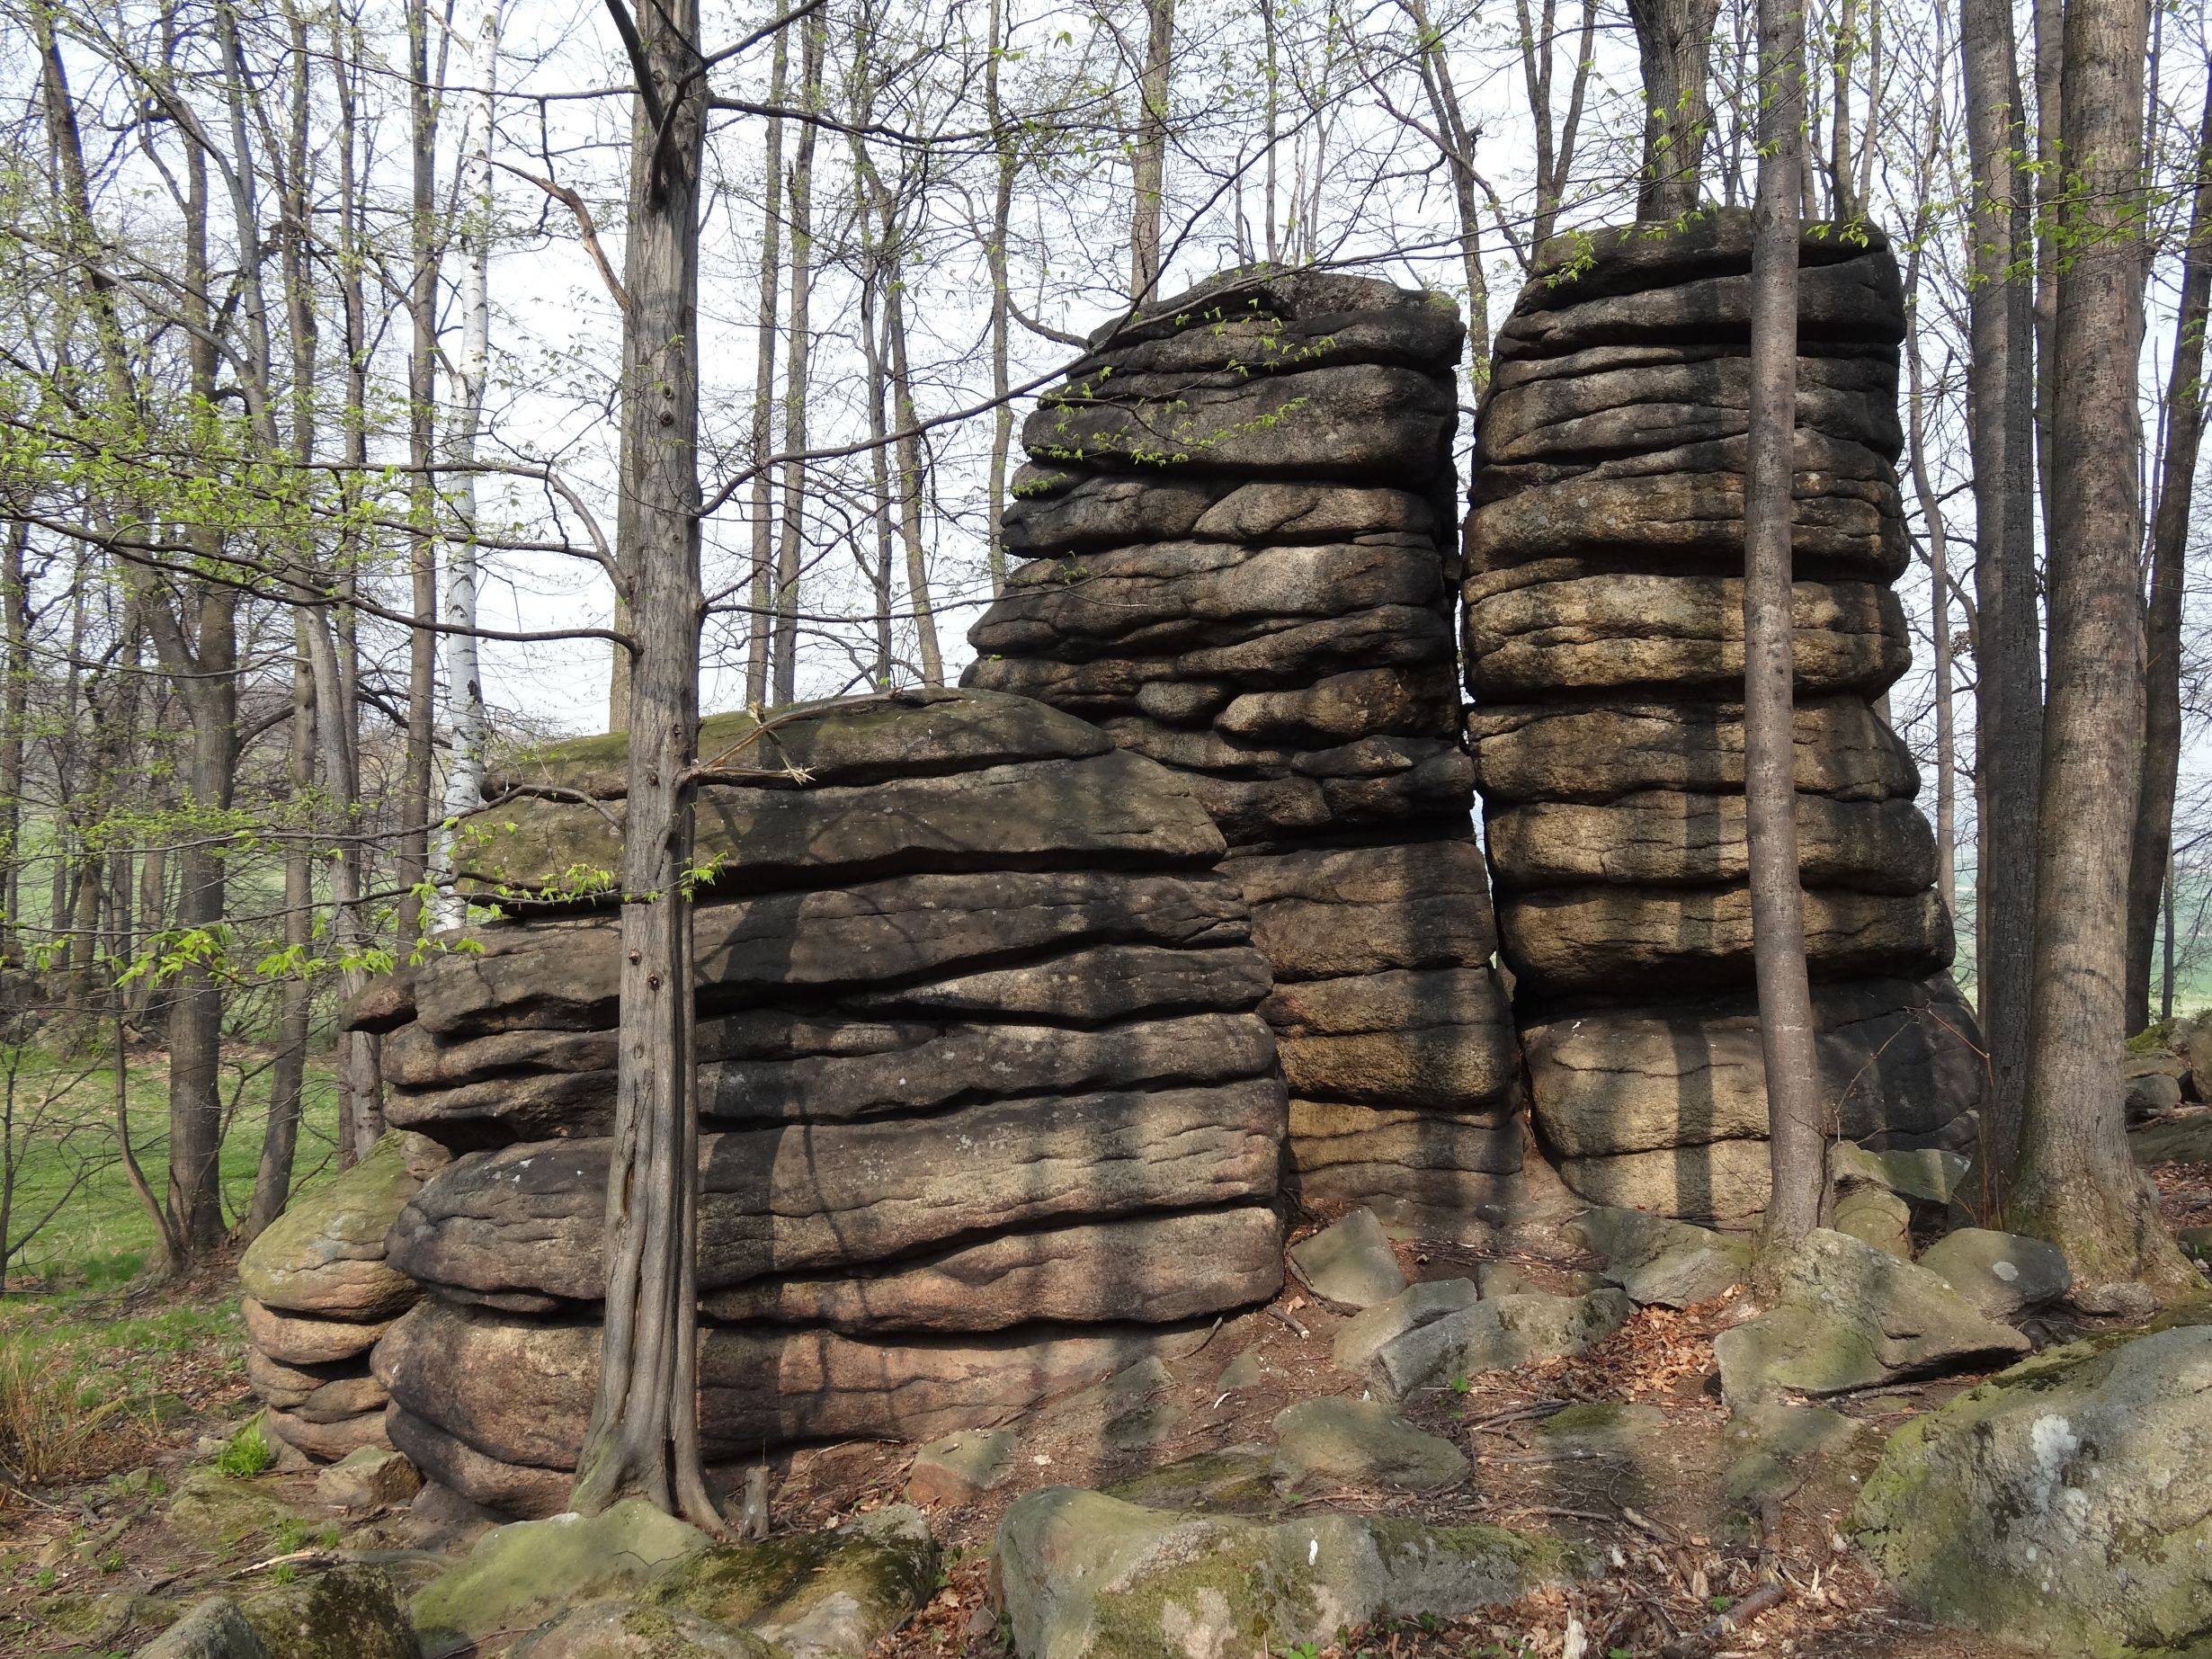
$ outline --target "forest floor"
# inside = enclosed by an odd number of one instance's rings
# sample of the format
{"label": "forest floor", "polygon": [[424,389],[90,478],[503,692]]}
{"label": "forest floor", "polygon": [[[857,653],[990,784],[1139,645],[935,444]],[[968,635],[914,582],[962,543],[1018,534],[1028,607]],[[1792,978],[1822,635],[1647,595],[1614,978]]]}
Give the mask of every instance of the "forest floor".
{"label": "forest floor", "polygon": [[[1405,1415],[1467,1452],[1472,1473],[1450,1487],[1414,1496],[1368,1489],[1277,1492],[1260,1507],[1280,1518],[1330,1509],[1530,1528],[1595,1545],[1611,1565],[1601,1577],[1471,1617],[1351,1631],[1343,1644],[1269,1659],[1658,1659],[1662,1655],[1786,1655],[1841,1659],[2024,1659],[2020,1650],[1925,1624],[1895,1601],[1845,1541],[1852,1495],[1892,1432],[1974,1384],[1972,1375],[1884,1388],[1830,1402],[1861,1426],[1851,1442],[1783,1500],[1749,1510],[1722,1496],[1735,1447],[1718,1398],[1711,1339],[1734,1317],[1734,1294],[1681,1312],[1649,1307],[1583,1357],[1454,1381],[1406,1402]],[[13,1298],[0,1317],[0,1652],[31,1658],[124,1655],[206,1592],[242,1593],[294,1570],[284,1559],[324,1548],[384,1549],[423,1542],[402,1513],[361,1520],[318,1505],[311,1472],[254,1480],[284,1512],[273,1528],[220,1548],[183,1535],[168,1521],[168,1500],[251,1414],[231,1263],[214,1262],[188,1281]],[[1274,1415],[1300,1398],[1360,1391],[1329,1359],[1337,1316],[1290,1288],[1271,1307],[1226,1321],[1169,1367],[1174,1384],[1147,1403],[1137,1436],[1111,1435],[1074,1402],[1021,1422],[1014,1476],[978,1503],[932,1516],[946,1557],[940,1587],[922,1613],[877,1649],[877,1659],[996,1659],[1003,1651],[989,1584],[989,1543],[1003,1510],[1023,1492],[1051,1485],[1109,1485],[1206,1451],[1269,1442]],[[781,1467],[772,1506],[779,1531],[810,1528],[902,1499],[911,1451],[866,1442],[802,1451]],[[1546,1432],[1545,1421],[1564,1405],[1595,1400],[1651,1407],[1633,1438],[1586,1444]],[[2212,1222],[2212,1164],[2169,1165],[2158,1173],[2175,1226]],[[1481,1258],[1461,1247],[1404,1244],[1401,1263],[1414,1279],[1471,1277]],[[1244,1354],[1256,1356],[1257,1381],[1223,1390],[1220,1373]],[[1565,1256],[1521,1262],[1535,1280],[1588,1265]]]}

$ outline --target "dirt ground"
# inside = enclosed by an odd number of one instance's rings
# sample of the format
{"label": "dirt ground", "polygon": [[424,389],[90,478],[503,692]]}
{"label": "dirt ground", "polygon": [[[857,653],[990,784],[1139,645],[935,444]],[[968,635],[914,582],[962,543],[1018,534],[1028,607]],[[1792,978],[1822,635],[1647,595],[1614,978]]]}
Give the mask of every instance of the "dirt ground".
{"label": "dirt ground", "polygon": [[[1649,1307],[1587,1354],[1424,1391],[1405,1406],[1408,1418],[1467,1451],[1472,1473],[1451,1487],[1414,1496],[1369,1490],[1294,1491],[1264,1501],[1271,1515],[1326,1508],[1540,1529],[1598,1547],[1611,1568],[1599,1580],[1462,1619],[1352,1631],[1345,1643],[1289,1659],[1611,1659],[1767,1655],[1848,1659],[2021,1659],[2021,1650],[1927,1626],[1888,1595],[1844,1540],[1855,1486],[1895,1428],[1979,1380],[1968,1376],[1871,1391],[1830,1403],[1863,1427],[1783,1502],[1748,1512],[1723,1501],[1724,1475],[1739,1450],[1726,1440],[1711,1339],[1739,1315],[1734,1294],[1683,1312]],[[200,1342],[149,1358],[170,1409],[101,1423],[61,1476],[29,1492],[0,1482],[0,1652],[24,1659],[129,1654],[201,1593],[245,1591],[288,1568],[281,1560],[224,1558],[181,1539],[164,1521],[165,1498],[253,1408],[237,1340]],[[1197,1453],[1271,1442],[1272,1418],[1301,1397],[1360,1392],[1328,1359],[1342,1316],[1293,1286],[1271,1307],[1222,1322],[1168,1364],[1173,1385],[1108,1426],[1079,1399],[1020,1422],[1013,1476],[979,1503],[932,1517],[947,1557],[943,1583],[920,1616],[878,1648],[879,1659],[1002,1659],[988,1578],[988,1544],[1003,1509],[1022,1493],[1050,1485],[1110,1485]],[[801,1530],[901,1500],[911,1449],[857,1442],[806,1449],[782,1461],[772,1505],[778,1530]],[[267,1478],[300,1512],[276,1551],[311,1564],[319,1549],[420,1543],[404,1516],[344,1517],[317,1508],[312,1473]],[[1570,1404],[1624,1401],[1663,1412],[1664,1430],[1608,1444],[1545,1434],[1544,1419]],[[138,1289],[116,1299],[117,1317],[193,1302],[217,1307],[235,1290],[219,1267],[192,1284]],[[2175,1226],[2212,1220],[2212,1164],[2156,1172]],[[1402,1244],[1400,1263],[1414,1280],[1473,1277],[1484,1257],[1461,1246]],[[1513,1258],[1536,1281],[1566,1289],[1566,1274],[1593,1265],[1564,1253]],[[1258,1356],[1259,1380],[1230,1390],[1217,1387],[1226,1368],[1247,1353]]]}

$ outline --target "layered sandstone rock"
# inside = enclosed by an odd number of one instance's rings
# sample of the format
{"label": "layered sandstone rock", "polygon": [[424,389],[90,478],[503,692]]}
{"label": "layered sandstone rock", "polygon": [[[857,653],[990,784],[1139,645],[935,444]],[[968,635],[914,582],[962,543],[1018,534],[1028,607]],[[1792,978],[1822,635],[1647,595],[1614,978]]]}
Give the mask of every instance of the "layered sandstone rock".
{"label": "layered sandstone rock", "polygon": [[[1570,1186],[1591,1200],[1730,1225],[1751,1221],[1766,1201],[1765,1104],[1752,971],[1744,798],[1742,566],[1748,411],[1749,226],[1745,214],[1714,211],[1688,223],[1565,237],[1547,251],[1498,336],[1494,381],[1482,406],[1465,547],[1465,643],[1472,737],[1503,959],[1512,968],[1537,1126]],[[1909,664],[1909,640],[1892,584],[1909,559],[1897,484],[1896,349],[1905,326],[1896,271],[1885,238],[1808,234],[1802,245],[1795,494],[1796,777],[1807,949],[1815,982],[1823,1092],[1842,1135],[1882,1144],[1956,1143],[1969,1136],[1985,1074],[1971,1015],[1950,986],[1951,922],[1934,891],[1935,846],[1913,799],[1918,772],[1875,700]]]}
{"label": "layered sandstone rock", "polygon": [[[764,1443],[866,1436],[921,1439],[996,1420],[1191,1340],[1194,1325],[1274,1294],[1283,1272],[1275,1200],[1287,1111],[1274,1041],[1258,1011],[1274,986],[1244,898],[1218,869],[1225,843],[1187,783],[1065,712],[995,691],[913,692],[808,708],[758,728],[745,716],[707,721],[700,746],[718,774],[700,800],[697,861],[716,867],[694,914],[700,1152],[701,1426],[710,1460],[756,1457]],[[356,1021],[382,1029],[388,1116],[458,1154],[395,1217],[389,1264],[431,1294],[375,1347],[393,1440],[434,1479],[494,1508],[541,1514],[562,1507],[592,1399],[615,1076],[618,932],[596,872],[612,866],[623,827],[621,740],[591,739],[532,756],[501,784],[516,795],[461,855],[466,879],[509,914],[357,1003]]]}
{"label": "layered sandstone rock", "polygon": [[1007,546],[1025,558],[970,636],[979,654],[966,683],[1021,692],[1093,720],[1116,745],[1177,770],[1220,826],[1276,990],[1265,1004],[1291,1096],[1291,1161],[1301,1198],[1324,1206],[1367,1204],[1394,1221],[1449,1231],[1484,1228],[1521,1201],[1519,1064],[1503,996],[1489,962],[1496,947],[1485,865],[1470,834],[1471,772],[1462,739],[1451,620],[1458,561],[1449,547],[1458,318],[1432,297],[1350,275],[1235,272],[1094,335],[1090,352],[1024,424],[1025,466],[1004,519]]}
{"label": "layered sandstone rock", "polygon": [[424,1178],[446,1161],[443,1150],[421,1137],[390,1134],[351,1169],[300,1195],[242,1254],[238,1273],[248,1341],[247,1378],[273,1433],[313,1458],[334,1461],[363,1446],[385,1444],[385,1388],[371,1373],[371,1350],[381,1336],[420,1298],[420,1286],[388,1259],[387,1234]]}

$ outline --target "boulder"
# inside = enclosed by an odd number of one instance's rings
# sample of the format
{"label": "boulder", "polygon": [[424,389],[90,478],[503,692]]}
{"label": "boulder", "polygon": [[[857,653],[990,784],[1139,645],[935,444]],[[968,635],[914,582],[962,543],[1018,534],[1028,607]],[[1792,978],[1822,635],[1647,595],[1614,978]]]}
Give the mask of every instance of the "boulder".
{"label": "boulder", "polygon": [[1539,1295],[1510,1296],[1485,1301],[1410,1330],[1380,1348],[1369,1362],[1368,1374],[1383,1397],[1400,1401],[1422,1387],[1446,1386],[1458,1378],[1579,1353],[1620,1327],[1633,1312],[1632,1304],[1619,1290],[1608,1288],[1576,1298]]}
{"label": "boulder", "polygon": [[1951,1289],[1986,1317],[2008,1325],[2027,1312],[2061,1299],[2072,1287],[2072,1276],[2062,1250],[2046,1241],[1978,1227],[1955,1230],[1929,1248],[1921,1257],[1919,1265],[1940,1278]]}
{"label": "boulder", "polygon": [[2145,1123],[2173,1112],[2181,1106],[2183,1096],[2180,1079],[2163,1072],[2150,1072],[2127,1079],[2124,1106],[2130,1127]]}
{"label": "boulder", "polygon": [[265,1478],[231,1478],[209,1467],[187,1474],[168,1500],[164,1519],[170,1530],[194,1547],[221,1556],[232,1556],[250,1542],[273,1532],[287,1522],[312,1520],[301,1512],[289,1489],[280,1481]]}
{"label": "boulder", "polygon": [[1869,1560],[1927,1614],[2049,1653],[2103,1655],[2198,1652],[2212,1636],[2212,1578],[2203,1567],[2212,1517],[2212,1419],[2203,1408],[2212,1380],[2212,1326],[2189,1325],[2134,1337],[2102,1337],[2048,1351],[1907,1423],[1891,1439],[1851,1514],[1857,1541]]}
{"label": "boulder", "polygon": [[1700,1225],[1738,1230],[1752,1227],[1763,1213],[1770,1188],[1770,1153],[1765,1140],[1732,1139],[1612,1155],[1558,1160],[1560,1180],[1578,1197],[1598,1206],[1646,1210]]}
{"label": "boulder", "polygon": [[733,1629],[682,1610],[645,1606],[629,1600],[593,1602],[563,1614],[530,1633],[509,1651],[516,1659],[780,1659],[779,1650],[751,1632]]}
{"label": "boulder", "polygon": [[407,1168],[397,1134],[388,1134],[353,1167],[293,1197],[282,1214],[256,1237],[239,1259],[241,1289],[265,1307],[364,1323],[386,1320],[406,1310],[420,1294],[417,1285],[385,1262],[385,1234],[419,1183]]}
{"label": "boulder", "polygon": [[139,1651],[136,1659],[271,1659],[269,1655],[233,1598],[219,1594],[203,1598]]}
{"label": "boulder", "polygon": [[960,1431],[919,1447],[910,1466],[905,1490],[908,1500],[926,1509],[956,1507],[973,1503],[999,1485],[1012,1470],[1016,1446],[1015,1436],[1007,1429]]}
{"label": "boulder", "polygon": [[1904,1199],[1883,1185],[1863,1182],[1839,1183],[1830,1223],[1833,1229],[1908,1262],[1913,1254],[1911,1207]]}
{"label": "boulder", "polygon": [[1880,1151],[1841,1143],[1830,1149],[1831,1173],[1840,1187],[1874,1185],[1923,1205],[1939,1209],[1949,1205],[1959,1191],[1970,1164],[1964,1155],[1939,1147],[1901,1147]]}
{"label": "boulder", "polygon": [[248,1295],[241,1298],[241,1311],[252,1350],[287,1367],[328,1366],[366,1354],[391,1326],[392,1319],[360,1322],[286,1313],[267,1307]]}
{"label": "boulder", "polygon": [[1352,1374],[1363,1372],[1378,1351],[1409,1332],[1473,1307],[1479,1298],[1476,1283],[1467,1279],[1415,1283],[1391,1298],[1361,1310],[1337,1331],[1331,1353],[1337,1369]]}
{"label": "boulder", "polygon": [[1731,1503],[1753,1512],[1782,1503],[1800,1488],[1813,1471],[1851,1442],[1861,1424],[1828,1407],[1792,1405],[1771,1399],[1744,1403],[1730,1415],[1724,1441],[1733,1456],[1724,1476],[1725,1494]]}
{"label": "boulder", "polygon": [[1307,1285],[1324,1299],[1361,1310],[1387,1301],[1405,1290],[1407,1281],[1389,1241],[1371,1211],[1361,1209],[1291,1246],[1288,1255]]}
{"label": "boulder", "polygon": [[420,1474],[403,1454],[385,1447],[363,1447],[319,1472],[316,1488],[317,1501],[335,1510],[366,1512],[393,1507],[414,1500],[423,1486]]}
{"label": "boulder", "polygon": [[321,1421],[271,1408],[264,1414],[271,1433],[315,1460],[327,1462],[340,1460],[358,1450],[388,1446],[382,1404],[357,1414],[330,1421]]}
{"label": "boulder", "polygon": [[2127,1138],[2131,1152],[2136,1164],[2148,1166],[2176,1163],[2212,1163],[2212,1110],[2202,1110],[2186,1115],[2173,1117],[2132,1131]]}
{"label": "boulder", "polygon": [[1754,1318],[1722,1333],[1714,1342],[1723,1393],[1732,1405],[1787,1391],[1815,1396],[1842,1393],[1909,1377],[1971,1367],[2025,1352],[2031,1344],[2019,1333],[1984,1316],[1933,1272],[1833,1230],[1817,1228],[1777,1264],[1774,1304]]}
{"label": "boulder", "polygon": [[1414,1428],[1387,1406],[1372,1400],[1324,1397],[1303,1400],[1280,1413],[1271,1423],[1277,1440],[1273,1464],[1278,1479],[1290,1486],[1345,1485],[1423,1492],[1450,1485],[1467,1476],[1467,1458],[1449,1440]]}
{"label": "boulder", "polygon": [[1685,1307],[1717,1297],[1744,1280],[1752,1260],[1749,1242],[1639,1210],[1600,1208],[1585,1213],[1565,1229],[1567,1237],[1604,1259],[1601,1273],[1637,1305]]}
{"label": "boulder", "polygon": [[645,1598],[648,1606],[745,1630],[790,1659],[862,1659],[925,1603],[936,1585],[940,1554],[924,1517],[911,1506],[895,1505],[872,1512],[840,1527],[754,1543],[724,1545],[690,1555],[664,1573]]}
{"label": "boulder", "polygon": [[415,1635],[390,1577],[376,1567],[349,1563],[251,1596],[239,1609],[269,1659],[419,1659]]}
{"label": "boulder", "polygon": [[1062,1487],[1030,1494],[1010,1509],[999,1530],[994,1572],[999,1598],[1020,1659],[1129,1659],[1171,1652],[1192,1659],[1222,1659],[1331,1643],[1338,1631],[1383,1619],[1428,1615],[1445,1619],[1588,1574],[1596,1564],[1586,1551],[1548,1537],[1490,1526],[1432,1527],[1419,1521],[1324,1512],[1281,1523],[1148,1510],[1099,1494]]}
{"label": "boulder", "polygon": [[572,1512],[496,1528],[477,1540],[465,1559],[415,1592],[408,1611],[428,1653],[450,1652],[495,1632],[530,1628],[553,1613],[594,1601],[629,1597],[682,1559],[706,1550],[711,1542],[704,1533],[640,1499],[627,1499],[590,1518]]}
{"label": "boulder", "polygon": [[[1280,1083],[1261,1077],[1218,1088],[990,1102],[925,1119],[703,1135],[699,1284],[709,1292],[766,1276],[878,1262],[964,1235],[1030,1225],[1271,1198],[1285,1113]],[[596,1299],[605,1281],[601,1253],[609,1141],[575,1140],[472,1154],[456,1162],[412,1200],[392,1231],[392,1261],[423,1282],[482,1292],[527,1290],[579,1300]],[[1123,1315],[1149,1316],[1134,1304]]]}

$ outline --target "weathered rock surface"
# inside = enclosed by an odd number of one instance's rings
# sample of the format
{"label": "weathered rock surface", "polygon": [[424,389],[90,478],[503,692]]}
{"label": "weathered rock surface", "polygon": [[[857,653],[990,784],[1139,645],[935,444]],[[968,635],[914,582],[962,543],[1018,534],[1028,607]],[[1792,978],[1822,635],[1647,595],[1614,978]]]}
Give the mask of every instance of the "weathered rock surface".
{"label": "weathered rock surface", "polygon": [[1326,1513],[1280,1523],[1149,1510],[1097,1493],[1052,1487],[1018,1501],[1000,1526],[994,1574],[1016,1652],[1023,1659],[1127,1659],[1171,1653],[1194,1659],[1222,1659],[1330,1642],[1337,1631],[1381,1619],[1427,1614],[1445,1619],[1584,1574],[1596,1562],[1576,1548],[1540,1535],[1490,1527],[1431,1527],[1416,1521]]}
{"label": "weathered rock surface", "polygon": [[1385,1398],[1401,1400],[1423,1387],[1444,1387],[1453,1379],[1581,1352],[1620,1326],[1633,1311],[1631,1302],[1618,1290],[1609,1288],[1575,1298],[1539,1295],[1511,1296],[1478,1301],[1471,1307],[1414,1328],[1378,1349],[1369,1364],[1369,1375]]}
{"label": "weathered rock surface", "polygon": [[[1538,1134],[1573,1191],[1597,1202],[1736,1226],[1765,1206],[1765,1100],[1753,1009],[1742,695],[1744,498],[1749,459],[1750,218],[1715,209],[1655,235],[1647,226],[1564,237],[1521,294],[1499,337],[1493,385],[1480,409],[1463,583],[1469,729],[1485,810],[1503,959],[1513,974]],[[1903,442],[1895,408],[1904,303],[1894,258],[1878,234],[1843,251],[1812,231],[1803,239],[1793,454],[1794,770],[1809,963],[1823,986],[1822,1071],[1850,1137],[1964,1137],[1982,1090],[1978,1033],[1945,979],[1954,946],[1911,757],[1872,704],[1911,660],[1895,582],[1909,555],[1894,466]]]}
{"label": "weathered rock surface", "polygon": [[1012,1432],[1003,1429],[964,1431],[932,1440],[918,1449],[909,1470],[905,1491],[910,1501],[925,1508],[952,1507],[972,1503],[999,1485],[1012,1470],[1016,1442]]}
{"label": "weathered rock surface", "polygon": [[1934,1272],[1836,1231],[1816,1228],[1779,1264],[1776,1300],[1765,1312],[1721,1333],[1714,1342],[1724,1396],[1732,1404],[1757,1400],[1782,1390],[1814,1396],[1834,1394],[1948,1369],[1958,1369],[2023,1353],[2030,1346],[2026,1337],[1982,1314]]}
{"label": "weathered rock surface", "polygon": [[660,1577],[645,1598],[648,1607],[710,1619],[717,1627],[742,1629],[790,1659],[861,1659],[923,1606],[937,1585],[939,1550],[923,1515],[911,1506],[893,1505],[870,1512],[841,1527],[754,1543],[723,1545],[683,1557]]}
{"label": "weathered rock surface", "polygon": [[1389,1300],[1406,1289],[1407,1280],[1387,1238],[1373,1213],[1362,1208],[1290,1247],[1289,1256],[1306,1284],[1320,1297],[1360,1310]]}
{"label": "weathered rock surface", "polygon": [[1852,1518],[1860,1548],[1909,1599],[1931,1615],[2056,1654],[2198,1653],[2212,1636],[2212,1579],[2203,1565],[2212,1524],[2212,1326],[2188,1325],[2136,1337],[2101,1338],[2047,1351],[1901,1428],[1866,1483]]}
{"label": "weathered rock surface", "polygon": [[1377,1401],[1322,1396],[1301,1401],[1278,1414],[1271,1424],[1277,1439],[1274,1467],[1279,1480],[1294,1487],[1369,1486],[1419,1492],[1447,1485],[1465,1476],[1469,1466],[1467,1457],[1449,1440],[1416,1429],[1387,1406]]}
{"label": "weathered rock surface", "polygon": [[2010,1324],[2023,1314],[2065,1297],[2073,1280],[2063,1253],[2047,1241],[1971,1226],[1957,1230],[1932,1244],[1921,1257],[1919,1265],[1943,1280],[1960,1297],[1990,1319]]}
{"label": "weathered rock surface", "polygon": [[1490,1133],[1518,1102],[1521,1078],[1503,996],[1489,965],[1496,942],[1482,859],[1466,825],[1473,777],[1463,738],[1450,634],[1457,556],[1446,539],[1458,327],[1432,299],[1368,279],[1232,272],[1201,290],[1146,308],[1048,396],[1023,429],[1030,457],[1007,515],[1010,545],[1031,554],[970,634],[980,656],[967,682],[1024,693],[1099,718],[1113,743],[1182,772],[1235,852],[1226,868],[1253,909],[1253,940],[1272,968],[1277,994],[1264,1006],[1293,1100],[1289,1174],[1307,1205],[1378,1203],[1445,1233],[1483,1225],[1475,1211],[1512,1201],[1519,1141]]}
{"label": "weathered rock surface", "polygon": [[1476,1282],[1466,1278],[1415,1283],[1390,1299],[1362,1310],[1338,1330],[1331,1352],[1338,1369],[1355,1374],[1362,1372],[1380,1350],[1407,1333],[1475,1306],[1479,1298]]}
{"label": "weathered rock surface", "polygon": [[[963,1338],[861,1338],[822,1328],[708,1325],[700,1338],[700,1430],[710,1461],[757,1457],[763,1443],[852,1438],[926,1440],[958,1429],[1000,1424],[1040,1401],[1078,1389],[1150,1355],[1174,1354],[1196,1340],[1190,1326],[1035,1325]],[[376,1368],[394,1397],[388,1419],[393,1441],[432,1479],[492,1507],[552,1512],[560,1507],[588,1418],[598,1360],[598,1325],[588,1319],[549,1320],[430,1300],[410,1314],[377,1351]]]}
{"label": "weathered rock surface", "polygon": [[1565,1235],[1604,1260],[1601,1273],[1638,1306],[1687,1307],[1709,1299],[1742,1281],[1752,1261],[1749,1242],[1641,1210],[1603,1208],[1591,1210],[1568,1226]]}

